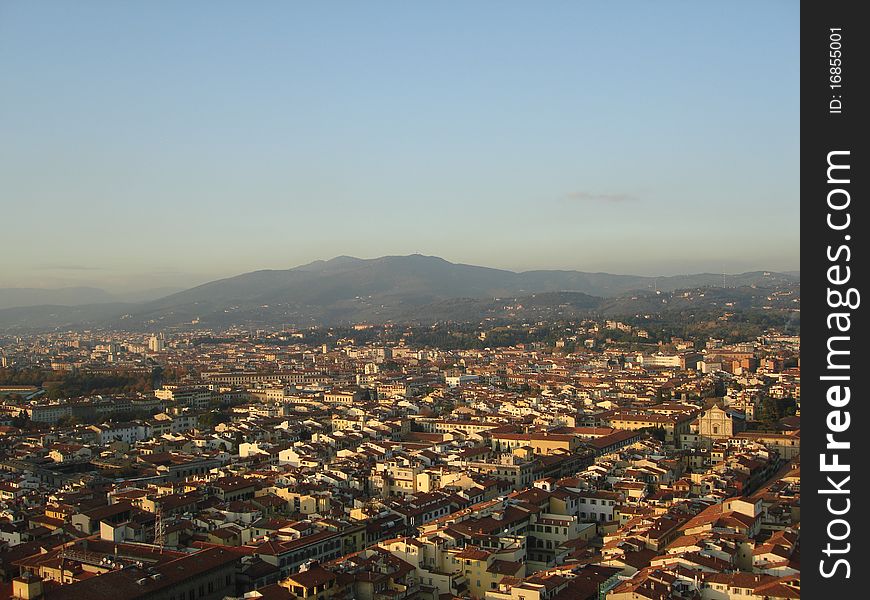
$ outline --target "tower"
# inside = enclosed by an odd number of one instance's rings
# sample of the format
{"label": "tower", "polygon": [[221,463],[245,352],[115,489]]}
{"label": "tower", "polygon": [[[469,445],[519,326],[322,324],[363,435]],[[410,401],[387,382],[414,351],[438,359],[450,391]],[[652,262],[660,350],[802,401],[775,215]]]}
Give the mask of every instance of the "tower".
{"label": "tower", "polygon": [[161,553],[166,542],[165,537],[165,524],[162,515],[162,510],[158,507],[155,517],[154,534],[154,544],[160,547]]}

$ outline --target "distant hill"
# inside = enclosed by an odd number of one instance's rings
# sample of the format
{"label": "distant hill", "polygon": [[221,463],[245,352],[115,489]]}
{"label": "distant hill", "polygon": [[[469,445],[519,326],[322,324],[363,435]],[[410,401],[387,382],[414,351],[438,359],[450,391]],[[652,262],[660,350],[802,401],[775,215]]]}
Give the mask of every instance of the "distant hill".
{"label": "distant hill", "polygon": [[[357,297],[388,298],[417,301],[462,297],[479,298],[547,292],[570,291],[603,297],[617,296],[627,292],[657,288],[661,291],[709,286],[722,286],[722,275],[709,273],[666,277],[651,277],[570,271],[539,270],[516,273],[511,271],[454,263],[433,256],[412,255],[362,259],[343,256],[327,261],[319,261],[291,269],[258,271],[212,282],[148,303],[153,307],[179,306],[191,303],[244,303],[254,300],[265,303],[269,301],[328,304]],[[776,273],[755,272],[727,276],[727,286],[766,285],[797,281],[797,277]]]}
{"label": "distant hill", "polygon": [[148,302],[180,291],[184,288],[170,287],[164,287],[113,294],[103,289],[92,287],[81,287],[45,288],[0,288],[0,309],[19,307],[50,306],[65,306],[69,307],[105,303],[130,302]]}
{"label": "distant hill", "polygon": [[51,289],[29,288],[0,288],[0,308],[46,305],[55,305],[72,306],[114,301],[113,296],[105,290],[92,287],[65,287]]}
{"label": "distant hill", "polygon": [[[557,306],[568,297],[571,310],[594,310],[626,295],[711,287],[722,287],[722,274],[709,273],[666,277],[651,277],[570,271],[538,271],[517,272],[449,262],[439,257],[414,255],[361,259],[344,256],[284,270],[261,270],[215,281],[147,302],[107,305],[103,307],[79,306],[75,311],[56,306],[0,312],[0,326],[55,327],[78,324],[136,327],[157,327],[187,323],[197,318],[202,325],[223,326],[234,324],[303,324],[369,321],[417,321],[429,319],[473,319],[510,299],[525,298],[527,304],[541,303],[540,294],[548,294],[546,303]],[[797,285],[799,277],[775,272],[757,272],[726,276],[727,287],[765,290]]]}

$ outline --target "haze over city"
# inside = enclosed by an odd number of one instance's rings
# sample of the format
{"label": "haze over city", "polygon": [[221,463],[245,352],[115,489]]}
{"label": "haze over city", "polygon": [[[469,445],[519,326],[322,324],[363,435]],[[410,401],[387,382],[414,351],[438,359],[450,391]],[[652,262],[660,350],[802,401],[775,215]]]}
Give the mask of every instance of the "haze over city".
{"label": "haze over city", "polygon": [[460,262],[514,270],[569,269],[643,275],[798,269],[798,15],[791,2],[717,4],[623,2],[616,4],[554,3],[547,13],[517,2],[454,3],[451,9],[381,2],[329,4],[192,2],[4,3],[0,8],[0,72],[5,73],[0,116],[0,200],[4,215],[14,215],[3,232],[7,252],[0,269],[0,287],[98,286],[118,293],[157,287],[182,288],[255,269],[281,269],[342,254],[366,258],[418,252]]}

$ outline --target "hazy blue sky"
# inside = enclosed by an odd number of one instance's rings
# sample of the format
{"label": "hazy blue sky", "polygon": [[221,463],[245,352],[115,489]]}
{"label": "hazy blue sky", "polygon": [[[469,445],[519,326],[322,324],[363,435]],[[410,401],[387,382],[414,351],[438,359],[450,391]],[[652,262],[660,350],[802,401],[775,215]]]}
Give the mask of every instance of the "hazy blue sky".
{"label": "hazy blue sky", "polygon": [[3,223],[0,287],[82,284],[138,288],[199,283],[207,279],[262,268],[283,268],[341,254],[365,257],[419,252],[457,261],[512,269],[557,268],[644,274],[799,268],[799,2],[669,2],[407,2],[25,1],[0,1],[0,205]]}

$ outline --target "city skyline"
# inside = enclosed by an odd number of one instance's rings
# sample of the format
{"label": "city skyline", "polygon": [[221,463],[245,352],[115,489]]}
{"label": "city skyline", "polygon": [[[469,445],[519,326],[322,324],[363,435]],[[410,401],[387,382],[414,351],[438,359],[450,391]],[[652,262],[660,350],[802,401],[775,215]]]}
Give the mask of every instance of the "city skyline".
{"label": "city skyline", "polygon": [[514,3],[478,3],[449,10],[375,3],[334,9],[272,3],[257,13],[229,3],[143,4],[82,3],[9,3],[0,8],[0,68],[5,73],[4,110],[0,112],[0,202],[16,223],[3,234],[15,256],[0,268],[0,287],[95,286],[117,291],[167,286],[184,287],[257,269],[281,269],[342,254],[365,257],[417,253],[510,270],[561,269],[643,275],[799,269],[798,114],[798,9],[791,3],[713,5],[624,3],[613,7],[555,3],[548,12]]}
{"label": "city skyline", "polygon": [[[160,0],[0,1],[0,450],[0,598],[37,600],[794,600],[821,576],[829,592],[855,574],[849,480],[861,432],[856,407],[859,303],[853,235],[859,151],[853,151],[851,110],[862,104],[853,70],[861,41],[843,7],[809,19],[794,0],[719,3],[478,0],[473,2]],[[824,309],[802,306],[800,178],[824,190],[808,195],[820,216],[810,239],[827,256]],[[801,153],[801,125],[823,124],[828,150]],[[828,331],[805,339],[821,357],[801,354],[803,308]],[[800,107],[801,54],[813,76],[803,84],[818,98]],[[821,466],[802,482],[801,452]],[[802,431],[802,418],[828,432]],[[803,397],[824,414],[801,411]]]}

